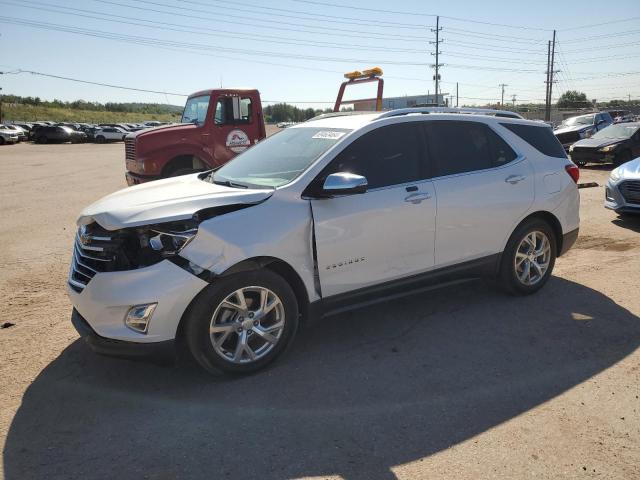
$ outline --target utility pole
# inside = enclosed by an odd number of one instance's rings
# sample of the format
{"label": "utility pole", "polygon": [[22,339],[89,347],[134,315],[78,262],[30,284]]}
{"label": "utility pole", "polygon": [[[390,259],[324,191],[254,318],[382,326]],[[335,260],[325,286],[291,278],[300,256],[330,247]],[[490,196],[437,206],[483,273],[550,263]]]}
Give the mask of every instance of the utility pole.
{"label": "utility pole", "polygon": [[551,48],[551,41],[548,41],[547,69],[546,69],[545,92],[545,122],[550,120],[547,115],[547,113],[549,110],[549,86],[550,70]]}
{"label": "utility pole", "polygon": [[458,82],[456,82],[456,107],[460,106],[459,105],[459,95]]}
{"label": "utility pole", "polygon": [[513,94],[512,97],[512,104],[515,110],[516,97],[516,94]]}
{"label": "utility pole", "polygon": [[435,68],[434,82],[435,80],[435,94],[436,104],[439,105],[439,84],[440,78],[439,71],[440,65],[439,61],[440,47],[440,43],[443,41],[439,39],[439,32],[443,29],[439,25],[439,16],[436,17],[436,26],[435,30],[431,29],[432,32],[434,32],[436,37],[435,42],[428,42],[435,45],[435,53],[432,52],[431,55],[435,55],[435,65],[432,66]]}
{"label": "utility pole", "polygon": [[504,99],[505,87],[509,85],[507,84],[506,84],[503,83],[498,85],[501,87],[501,102],[500,106],[503,107],[504,105]]}
{"label": "utility pole", "polygon": [[[548,54],[547,86],[547,97],[546,102],[545,121],[550,121],[551,112],[552,92],[552,88],[554,81],[554,74],[559,72],[554,70],[555,58],[556,30],[553,30],[553,40],[549,43]],[[549,49],[550,51],[550,58],[549,55]]]}

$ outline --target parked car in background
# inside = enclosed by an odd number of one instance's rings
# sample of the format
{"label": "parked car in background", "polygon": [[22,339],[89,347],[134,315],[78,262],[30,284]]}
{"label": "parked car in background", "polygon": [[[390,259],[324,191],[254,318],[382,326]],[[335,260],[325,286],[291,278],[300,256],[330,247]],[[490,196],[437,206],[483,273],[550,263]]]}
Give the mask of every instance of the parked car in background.
{"label": "parked car in background", "polygon": [[7,129],[0,125],[0,145],[11,144],[18,143],[19,139],[17,133],[11,129]]}
{"label": "parked car in background", "polygon": [[494,278],[511,294],[530,295],[544,286],[552,273],[556,258],[568,250],[578,237],[579,219],[578,169],[568,158],[549,127],[538,122],[480,114],[431,112],[427,109],[409,108],[358,115],[333,114],[293,126],[252,146],[218,170],[165,179],[116,192],[86,208],[80,215],[68,281],[74,326],[99,353],[119,355],[173,351],[176,335],[181,335],[197,362],[207,370],[246,373],[265,367],[292,343],[300,320],[412,294],[425,297],[424,291],[447,283],[461,289],[460,280],[485,275]]}
{"label": "parked car in background", "polygon": [[24,141],[28,140],[28,132],[24,129],[14,124],[2,124],[0,127],[1,128],[9,130],[16,132],[15,133],[18,137],[18,142]]}
{"label": "parked car in background", "polygon": [[95,142],[100,143],[115,141],[123,141],[126,136],[131,133],[119,127],[110,126],[112,127],[103,127],[98,129],[93,133]]}
{"label": "parked car in background", "polygon": [[640,214],[640,156],[631,161],[625,163],[612,170],[605,191],[605,207],[613,210],[620,214]]}
{"label": "parked car in background", "polygon": [[78,143],[86,142],[87,136],[85,133],[77,131],[67,126],[45,126],[38,128],[34,135],[34,141],[37,143],[63,143],[65,142]]}
{"label": "parked car in background", "polygon": [[623,123],[634,122],[635,120],[635,115],[634,115],[630,113],[624,115],[618,116],[614,118],[614,122],[615,124],[619,123]]}
{"label": "parked car in background", "polygon": [[26,132],[27,138],[29,141],[31,138],[31,136],[34,125],[30,123],[26,123],[22,122],[18,123],[19,122],[15,122],[12,124],[18,126],[21,128]]}
{"label": "parked car in background", "polygon": [[640,155],[640,123],[622,123],[611,125],[596,133],[590,138],[580,140],[570,147],[570,155],[572,160],[579,166],[583,166],[590,162],[595,163],[612,163],[617,166],[628,161]]}
{"label": "parked car in background", "polygon": [[598,131],[612,124],[613,120],[608,112],[601,112],[573,117],[564,120],[557,129],[553,130],[555,135],[563,146],[567,152],[570,146],[579,140],[590,137]]}

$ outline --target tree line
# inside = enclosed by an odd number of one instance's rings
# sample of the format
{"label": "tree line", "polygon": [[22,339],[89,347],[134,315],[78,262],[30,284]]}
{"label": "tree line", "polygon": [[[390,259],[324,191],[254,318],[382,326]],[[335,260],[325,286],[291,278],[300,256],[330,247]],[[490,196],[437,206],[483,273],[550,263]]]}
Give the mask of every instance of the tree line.
{"label": "tree line", "polygon": [[9,104],[16,104],[47,107],[52,108],[68,108],[74,110],[97,111],[128,113],[153,114],[173,114],[173,113],[181,112],[183,107],[165,104],[141,103],[134,102],[126,103],[106,102],[108,103],[93,102],[89,102],[82,100],[68,101],[64,101],[56,99],[52,100],[43,100],[38,97],[11,95],[1,95],[1,102]]}
{"label": "tree line", "polygon": [[[284,103],[279,103],[263,107],[263,113],[266,122],[271,122],[275,123],[282,122],[302,122],[324,113],[329,113],[334,110],[330,108],[322,109],[316,109],[310,108],[302,109],[295,106]],[[353,109],[343,107],[340,111],[349,111]]]}

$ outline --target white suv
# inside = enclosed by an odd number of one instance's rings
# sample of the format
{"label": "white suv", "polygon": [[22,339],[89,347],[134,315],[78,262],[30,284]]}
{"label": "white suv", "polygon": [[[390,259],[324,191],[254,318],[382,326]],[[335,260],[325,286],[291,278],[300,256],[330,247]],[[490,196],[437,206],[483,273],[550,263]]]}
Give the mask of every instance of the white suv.
{"label": "white suv", "polygon": [[172,352],[178,339],[205,369],[233,372],[251,372],[267,365],[291,343],[301,320],[390,299],[482,275],[494,277],[512,294],[530,294],[541,288],[551,275],[555,260],[573,245],[579,230],[578,170],[546,124],[503,116],[505,112],[447,113],[431,109],[405,109],[355,115],[331,114],[285,129],[241,154],[220,169],[152,182],[113,193],[82,211],[68,283],[75,326],[98,353],[131,356]]}

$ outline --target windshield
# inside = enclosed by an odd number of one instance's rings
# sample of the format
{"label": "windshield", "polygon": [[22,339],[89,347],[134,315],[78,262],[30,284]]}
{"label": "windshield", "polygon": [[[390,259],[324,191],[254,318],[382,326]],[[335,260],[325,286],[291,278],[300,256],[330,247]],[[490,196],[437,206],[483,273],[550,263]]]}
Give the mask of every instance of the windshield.
{"label": "windshield", "polygon": [[325,152],[351,130],[330,128],[291,128],[280,132],[255,145],[239,155],[233,160],[215,172],[211,177],[213,182],[242,187],[270,187],[274,188],[287,184],[297,177]]}
{"label": "windshield", "polygon": [[594,122],[594,115],[589,115],[585,116],[582,116],[569,118],[563,121],[562,125],[568,126],[583,125],[592,125]]}
{"label": "windshield", "polygon": [[181,123],[193,123],[202,124],[205,122],[209,104],[210,96],[208,95],[202,95],[204,96],[193,97],[188,99],[183,112]]}
{"label": "windshield", "polygon": [[592,136],[592,138],[599,139],[613,138],[617,138],[624,139],[629,138],[640,128],[636,125],[629,125],[615,124],[617,125],[612,125],[601,130]]}

